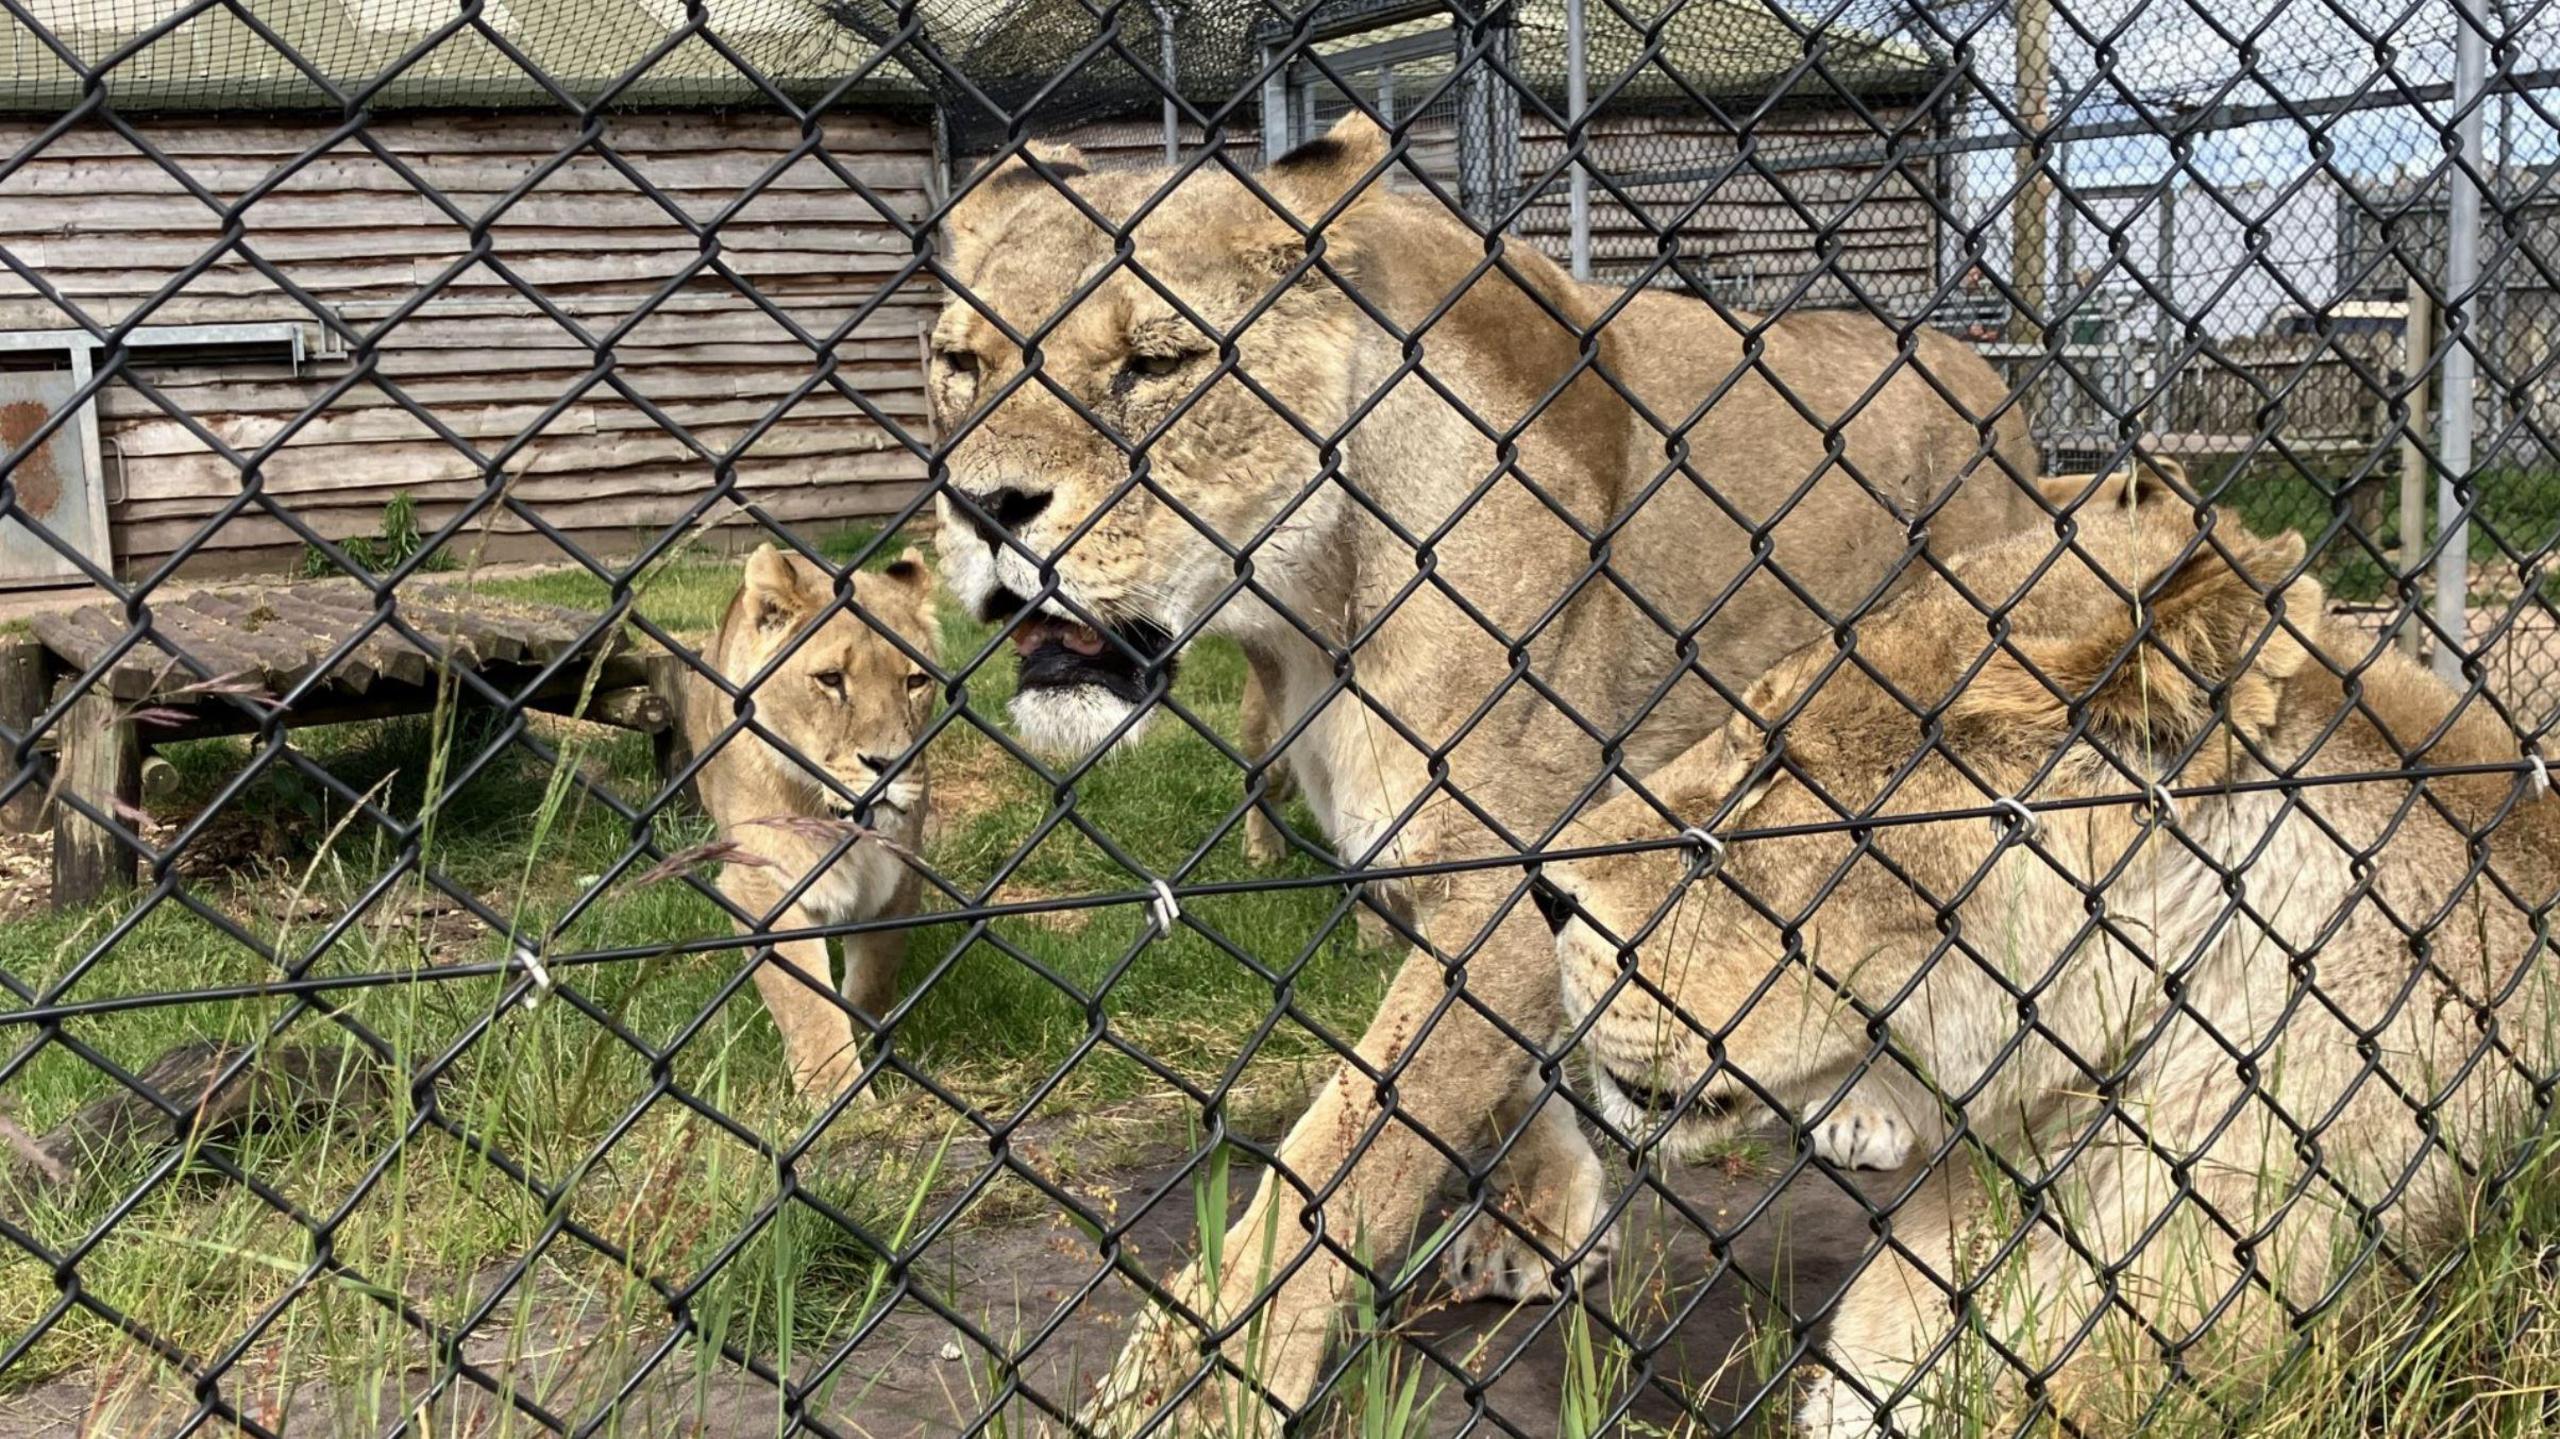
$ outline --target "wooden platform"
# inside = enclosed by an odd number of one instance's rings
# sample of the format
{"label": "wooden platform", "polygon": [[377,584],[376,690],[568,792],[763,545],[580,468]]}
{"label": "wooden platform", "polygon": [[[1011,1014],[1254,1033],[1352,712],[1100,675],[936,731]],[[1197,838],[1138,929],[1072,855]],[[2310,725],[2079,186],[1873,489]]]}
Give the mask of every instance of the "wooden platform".
{"label": "wooden platform", "polygon": [[[51,732],[59,741],[57,787],[103,814],[138,814],[142,753],[154,744],[260,730],[271,721],[292,728],[432,712],[445,699],[468,706],[487,703],[464,672],[527,708],[606,723],[659,737],[662,759],[673,737],[675,668],[666,656],[639,653],[620,626],[599,628],[594,612],[508,600],[425,582],[402,589],[392,610],[416,637],[378,621],[375,597],[350,582],[313,583],[204,590],[147,607],[147,629],[106,603],[40,616],[29,622],[35,642],[0,660],[0,723],[20,729],[51,702],[71,701]],[[136,853],[69,804],[53,804],[55,907],[75,907],[136,879]],[[1,816],[21,828],[34,824],[36,806],[21,800]]]}

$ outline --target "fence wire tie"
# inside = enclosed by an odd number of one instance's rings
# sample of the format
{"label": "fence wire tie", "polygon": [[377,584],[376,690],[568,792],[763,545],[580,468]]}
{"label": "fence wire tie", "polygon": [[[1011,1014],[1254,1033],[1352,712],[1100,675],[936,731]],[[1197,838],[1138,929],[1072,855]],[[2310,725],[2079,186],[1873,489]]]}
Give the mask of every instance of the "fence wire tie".
{"label": "fence wire tie", "polygon": [[2552,792],[2552,784],[2545,759],[2538,751],[2538,747],[2527,747],[2524,752],[2531,771],[2535,793],[2538,798],[2548,798]]}
{"label": "fence wire tie", "polygon": [[2174,825],[2183,822],[2175,800],[2165,785],[2157,778],[2145,780],[2145,805],[2154,814]]}
{"label": "fence wire tie", "polygon": [[1157,939],[1170,938],[1181,916],[1181,909],[1169,884],[1162,877],[1150,880],[1154,895],[1149,904],[1152,925]]}
{"label": "fence wire tie", "polygon": [[1989,821],[1996,835],[2012,831],[2021,838],[2032,839],[2040,837],[2042,828],[2039,818],[2016,797],[2002,795],[1994,800]]}
{"label": "fence wire tie", "polygon": [[553,977],[538,954],[531,947],[519,946],[515,952],[514,958],[519,969],[532,980],[532,986],[518,1001],[520,1007],[528,1011],[534,1010],[554,988]]}
{"label": "fence wire tie", "polygon": [[1693,826],[1683,830],[1680,837],[1702,852],[1704,859],[1699,873],[1702,878],[1719,870],[1724,860],[1726,845],[1720,838],[1702,826]]}

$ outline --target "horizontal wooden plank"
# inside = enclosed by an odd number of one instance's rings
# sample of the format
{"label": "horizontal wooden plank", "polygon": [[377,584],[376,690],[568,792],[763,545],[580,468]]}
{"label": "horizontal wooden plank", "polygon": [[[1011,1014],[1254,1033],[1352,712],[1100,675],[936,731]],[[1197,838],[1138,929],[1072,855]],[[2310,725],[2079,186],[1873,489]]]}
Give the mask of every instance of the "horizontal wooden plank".
{"label": "horizontal wooden plank", "polygon": [[[269,490],[280,494],[323,493],[361,484],[425,492],[440,484],[479,488],[483,468],[444,443],[382,443],[355,446],[286,448],[269,457],[262,471]],[[521,476],[581,475],[599,486],[613,470],[690,466],[698,484],[706,483],[711,463],[671,436],[653,430],[614,434],[546,436],[517,451],[508,470]],[[878,453],[908,454],[882,431],[839,424],[779,425],[761,436],[741,468],[797,460],[815,463],[822,474],[826,465],[858,465]],[[229,462],[210,455],[167,455],[132,468],[128,485],[153,496],[222,496],[238,491],[239,475]],[[702,429],[696,439],[716,452],[744,437],[742,427],[720,426]]]}
{"label": "horizontal wooden plank", "polygon": [[[424,478],[401,470],[393,446],[381,446],[380,453],[337,451],[320,456],[292,456],[291,474],[269,476],[265,492],[300,515],[321,515],[332,510],[364,516],[368,528],[395,493],[418,499],[472,499],[487,485],[478,473]],[[531,505],[587,497],[625,497],[629,494],[703,494],[712,488],[712,467],[697,458],[645,458],[641,461],[580,469],[528,469],[512,472],[512,494]],[[747,489],[797,489],[859,479],[893,479],[924,474],[924,463],[903,447],[847,448],[752,454],[737,461],[737,480]],[[128,495],[112,509],[120,520],[167,520],[212,513],[239,488],[235,475],[225,490],[211,483]],[[357,468],[341,462],[318,470],[311,459],[382,461]]]}
{"label": "horizontal wooden plank", "polygon": [[[14,190],[0,192],[0,229],[15,234],[115,237],[130,233],[220,236],[222,222],[216,213],[183,194],[58,196]],[[714,219],[736,201],[738,190],[666,190],[655,200],[626,188],[622,193],[577,195],[538,191],[507,207],[492,228],[502,235],[507,223],[566,229],[684,229],[666,206],[700,224]],[[246,214],[250,237],[266,231],[360,228],[369,224],[433,225],[454,223],[445,211],[416,193],[344,193],[320,195],[279,192],[261,198]],[[739,214],[758,223],[884,224],[881,214],[854,191],[840,190],[765,193],[748,202]],[[445,198],[472,223],[488,223],[499,195],[456,193]]]}
{"label": "horizontal wooden plank", "polygon": [[[575,404],[547,418],[545,406],[447,405],[428,412],[447,430],[468,440],[503,443],[538,429],[537,443],[549,444],[568,437],[664,431],[658,420],[609,391],[589,392],[595,403]],[[438,443],[435,430],[404,407],[380,406],[344,411],[332,409],[296,425],[285,451],[406,441]],[[158,470],[161,458],[208,453],[193,433],[172,419],[127,422],[109,431],[135,476]],[[718,399],[666,407],[670,419],[697,434],[739,432],[776,414],[776,402],[759,399]],[[777,431],[817,426],[858,431],[871,427],[860,409],[838,394],[828,392],[807,396],[779,415]],[[195,418],[224,442],[243,450],[266,444],[283,431],[287,416],[196,413]],[[920,396],[872,396],[886,413],[922,413]]]}
{"label": "horizontal wooden plank", "polygon": [[[454,254],[467,246],[467,237],[449,223],[367,226],[333,232],[273,231],[256,234],[253,244],[258,254],[279,265],[311,260],[338,260]],[[95,270],[170,270],[193,262],[208,246],[199,238],[144,236],[131,237],[112,248],[26,237],[12,242],[12,253],[50,274]],[[502,227],[493,233],[500,254],[652,253],[663,249],[696,254],[700,241],[676,228],[618,232],[525,225]],[[742,218],[721,227],[722,251],[765,251],[807,248],[814,236],[832,243],[839,230]],[[877,223],[879,232],[895,234],[886,222]],[[871,225],[857,232],[868,238]]]}
{"label": "horizontal wooden plank", "polygon": [[[297,286],[313,294],[409,296],[429,284],[439,287],[438,303],[482,293],[520,294],[516,284],[528,284],[552,297],[571,287],[608,287],[635,300],[681,273],[690,273],[692,287],[736,297],[736,288],[727,278],[697,263],[697,254],[666,250],[561,256],[496,252],[513,280],[479,263],[454,271],[459,253],[345,263],[306,261],[288,265],[270,260]],[[909,243],[890,232],[846,233],[843,248],[827,250],[725,250],[720,257],[728,271],[769,293],[813,289],[841,294],[845,286],[874,284],[896,273],[913,255]],[[148,296],[172,279],[172,270],[121,269],[109,271],[44,271],[49,286],[75,298]],[[187,281],[187,294],[196,297],[275,296],[286,305],[295,303],[267,274],[242,259],[208,267]],[[0,298],[38,294],[29,282],[11,273],[0,274]]]}
{"label": "horizontal wooden plank", "polygon": [[[575,117],[534,112],[455,113],[375,119],[366,132],[387,150],[403,155],[518,153],[534,146],[552,152],[575,141],[583,128]],[[617,149],[654,154],[776,146],[797,135],[798,124],[785,115],[750,110],[730,112],[688,111],[605,115],[602,138]],[[187,116],[128,120],[149,143],[175,157],[254,155],[281,157],[301,154],[327,132],[315,123],[250,117],[228,117],[217,126]],[[920,111],[849,107],[830,110],[819,120],[821,135],[831,147],[931,149],[930,128]],[[47,153],[83,158],[136,155],[131,143],[112,131],[81,127],[54,138]],[[14,150],[44,129],[40,120],[0,120],[0,145]]]}
{"label": "horizontal wooden plank", "polygon": [[[407,322],[390,344],[434,343],[411,338],[407,327],[442,322],[451,327],[450,345],[475,347],[468,337],[479,320],[513,318],[546,328],[564,344],[570,337],[519,295],[481,290],[441,301]],[[318,328],[310,311],[280,294],[245,298],[175,299],[150,311],[150,324],[193,324],[288,321]],[[674,295],[642,323],[684,327],[681,317],[709,304],[740,318],[755,313],[742,296],[705,287],[696,293]],[[556,307],[578,319],[604,321],[601,330],[633,310],[633,298],[624,292],[566,293],[550,297]],[[0,328],[69,329],[73,324],[57,306],[37,300],[0,300]],[[387,298],[350,297],[331,306],[358,332],[386,317],[401,302]],[[881,309],[882,313],[938,304],[931,289],[909,281]],[[843,295],[798,295],[786,308],[792,313],[836,314]],[[120,322],[125,307],[92,308],[92,318],[105,325]],[[773,334],[772,321],[759,320]]]}
{"label": "horizontal wooden plank", "polygon": [[[543,519],[557,528],[595,538],[598,551],[626,554],[685,511],[699,495],[695,494],[560,501],[541,505]],[[849,522],[892,512],[912,496],[920,477],[910,477],[753,493],[751,499],[778,518],[795,524],[808,521]],[[281,523],[255,512],[238,515],[212,535],[202,549],[210,553],[245,550],[266,551],[277,557],[301,553],[302,541]],[[166,558],[177,546],[193,538],[200,525],[185,519],[136,522],[120,532],[119,563],[129,569]],[[535,533],[520,518],[502,511],[487,521],[492,535],[529,535]],[[444,503],[421,504],[421,520],[431,528],[448,520],[452,512]],[[351,514],[343,534],[364,532]],[[545,544],[546,558],[559,559],[558,552]]]}
{"label": "horizontal wooden plank", "polygon": [[[802,385],[817,363],[804,355],[798,363],[778,362],[746,368],[729,365],[619,365],[616,374],[641,393],[661,405],[732,399],[777,399]],[[179,381],[154,373],[153,387],[193,416],[296,415],[316,401],[323,389],[317,380],[294,381],[283,375],[239,379],[198,369]],[[477,374],[457,370],[453,378],[386,370],[405,396],[436,411],[455,406],[524,403],[546,404],[568,391],[570,378],[587,367],[563,363],[544,368]],[[905,392],[921,392],[923,377],[911,357],[908,363],[839,363],[836,373],[861,392],[889,405]],[[111,428],[121,421],[161,421],[165,412],[128,386],[113,385],[101,396],[100,421]],[[332,413],[397,408],[398,402],[374,385],[360,385],[329,401]],[[624,404],[618,394],[601,385],[590,393],[597,403]]]}
{"label": "horizontal wooden plank", "polygon": [[[540,174],[536,194],[634,194],[635,181],[590,152],[563,164],[529,146],[523,154],[397,158],[400,169],[355,147],[343,145],[277,179],[278,164],[224,153],[190,157],[183,169],[192,183],[227,200],[272,182],[271,195],[382,194],[415,197],[421,184],[455,199],[471,195],[480,207]],[[630,155],[631,169],[649,184],[668,191],[735,196],[755,184],[768,191],[850,192],[836,169],[813,154],[784,162],[788,151],[779,143],[767,148]],[[21,196],[61,197],[162,195],[199,205],[167,171],[136,151],[121,157],[67,156],[49,147],[13,175],[0,201]],[[929,149],[831,151],[837,166],[875,191],[922,194],[931,164]]]}

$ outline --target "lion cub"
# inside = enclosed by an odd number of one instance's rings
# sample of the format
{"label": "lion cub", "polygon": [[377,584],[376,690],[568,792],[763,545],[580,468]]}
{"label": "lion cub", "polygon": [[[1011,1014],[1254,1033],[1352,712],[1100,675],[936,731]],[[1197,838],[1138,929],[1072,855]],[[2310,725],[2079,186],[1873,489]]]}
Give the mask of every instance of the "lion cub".
{"label": "lion cub", "polygon": [[[919,873],[908,861],[922,841],[928,794],[924,759],[908,755],[932,709],[932,677],[909,653],[933,654],[933,576],[912,547],[884,570],[853,575],[853,596],[864,611],[905,641],[905,649],[846,608],[831,610],[836,582],[818,566],[766,544],[748,558],[742,583],[703,658],[736,689],[762,678],[747,695],[734,697],[699,672],[688,677],[683,734],[694,753],[709,753],[696,786],[722,837],[745,853],[725,865],[718,886],[730,902],[771,929],[790,930],[913,913],[919,890]],[[851,1083],[861,1068],[854,1019],[822,986],[835,984],[824,940],[782,942],[755,970],[755,981],[780,1030],[795,1087],[804,1096],[831,1097]],[[866,1015],[883,1015],[892,1003],[907,936],[896,930],[848,935],[842,996]],[[867,800],[866,833],[828,865],[833,852]],[[754,727],[739,723],[740,709],[751,698]],[[798,758],[767,741],[778,737]]]}

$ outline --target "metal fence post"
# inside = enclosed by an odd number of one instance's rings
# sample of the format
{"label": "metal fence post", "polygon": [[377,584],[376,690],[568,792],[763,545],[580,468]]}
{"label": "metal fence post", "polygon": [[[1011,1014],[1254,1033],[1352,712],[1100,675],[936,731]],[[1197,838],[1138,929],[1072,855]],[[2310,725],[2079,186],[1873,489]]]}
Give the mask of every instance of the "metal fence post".
{"label": "metal fence post", "polygon": [[1175,7],[1159,1],[1150,5],[1159,25],[1161,81],[1165,89],[1162,105],[1163,144],[1165,161],[1169,166],[1178,164],[1181,158],[1178,101],[1178,62],[1175,25],[1177,17]]}
{"label": "metal fence post", "polygon": [[1261,132],[1264,163],[1269,166],[1286,154],[1291,144],[1291,111],[1288,65],[1277,63],[1281,46],[1265,43],[1259,49],[1260,64],[1267,72],[1261,84]]}
{"label": "metal fence post", "polygon": [[2008,326],[2008,337],[2013,343],[2032,344],[2042,340],[2048,301],[2046,291],[2048,230],[2053,191],[2042,169],[2040,152],[2046,138],[2051,67],[2050,44],[2050,0],[2017,0],[2015,7],[2015,102],[2018,118],[2018,142],[2015,152],[2016,193],[2012,199],[2011,279],[2016,295]]}
{"label": "metal fence post", "polygon": [[2156,271],[2161,298],[2155,332],[2160,416],[2154,429],[2164,432],[2176,432],[2178,421],[2176,398],[2177,367],[2175,360],[2178,343],[2175,324],[2178,314],[2175,262],[2175,241],[2178,205],[2177,151],[2174,141],[2170,145],[2171,169],[2160,196],[2156,240]]}
{"label": "metal fence post", "polygon": [[[2426,363],[2431,348],[2432,310],[2429,293],[2412,273],[2409,278],[2402,344],[2402,368],[2409,390],[2406,400],[2407,417],[2401,447],[2397,565],[2405,582],[2415,583],[2426,547],[2425,494],[2427,459],[2423,441],[2429,417]],[[2398,643],[2413,657],[2421,648],[2421,626],[2402,618]]]}
{"label": "metal fence post", "polygon": [[2433,667],[2439,676],[2458,682],[2463,658],[2470,648],[2467,615],[2469,585],[2468,532],[2457,487],[2473,480],[2476,363],[2473,347],[2480,342],[2472,324],[2477,297],[2482,199],[2477,178],[2483,162],[2483,110],[2486,16],[2482,0],[2457,0],[2454,106],[2459,147],[2450,175],[2444,281],[2448,348],[2443,367],[2438,491],[2439,549],[2436,559],[2435,611],[2438,624],[2451,639],[2437,648]]}
{"label": "metal fence post", "polygon": [[1584,0],[1564,0],[1568,132],[1570,229],[1569,252],[1571,272],[1577,280],[1588,280],[1591,275],[1590,194],[1589,172],[1579,152],[1588,139],[1582,131],[1587,109],[1587,46]]}

